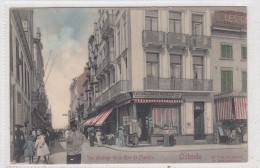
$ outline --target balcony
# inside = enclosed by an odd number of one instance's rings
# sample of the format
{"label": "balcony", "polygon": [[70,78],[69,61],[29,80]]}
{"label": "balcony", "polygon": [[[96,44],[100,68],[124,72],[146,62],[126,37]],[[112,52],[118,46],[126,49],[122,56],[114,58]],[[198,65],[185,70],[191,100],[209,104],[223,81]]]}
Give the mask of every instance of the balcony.
{"label": "balcony", "polygon": [[142,38],[143,36],[142,42],[143,40],[143,47],[146,49],[152,48],[156,48],[159,49],[165,45],[165,33],[160,31],[155,31],[145,30],[144,29],[143,34]]}
{"label": "balcony", "polygon": [[182,49],[186,48],[189,44],[189,36],[186,34],[177,34],[172,32],[168,32],[170,33],[167,33],[167,48],[170,49]]}
{"label": "balcony", "polygon": [[101,30],[101,36],[103,39],[107,39],[109,36],[110,35],[113,33],[113,27],[114,25],[113,20],[113,16],[112,14],[108,14],[108,16],[105,22],[104,23],[104,24]]}
{"label": "balcony", "polygon": [[196,49],[206,50],[211,48],[211,37],[205,36],[200,36],[192,35],[191,34],[190,39],[191,46],[193,50]]}
{"label": "balcony", "polygon": [[147,77],[149,78],[144,78],[144,88],[145,90],[149,89],[154,90],[181,90],[200,91],[212,91],[213,89],[213,81],[204,79],[203,80],[195,79],[189,79],[171,78],[161,78]]}
{"label": "balcony", "polygon": [[114,52],[112,51],[108,51],[106,54],[106,56],[98,67],[96,72],[96,76],[99,76],[104,69],[108,67],[108,66],[113,64],[115,60],[114,59]]}
{"label": "balcony", "polygon": [[96,105],[104,105],[104,104],[118,95],[123,92],[127,92],[129,89],[129,81],[127,80],[122,80],[118,82],[111,87],[99,96],[96,99]]}

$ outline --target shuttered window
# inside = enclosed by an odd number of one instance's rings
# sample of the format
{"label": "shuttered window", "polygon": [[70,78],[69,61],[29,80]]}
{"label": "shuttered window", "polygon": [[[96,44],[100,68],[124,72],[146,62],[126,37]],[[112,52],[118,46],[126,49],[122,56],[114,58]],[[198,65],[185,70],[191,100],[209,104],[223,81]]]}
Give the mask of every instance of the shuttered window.
{"label": "shuttered window", "polygon": [[146,56],[146,69],[147,77],[159,77],[159,57],[157,53],[147,53]]}
{"label": "shuttered window", "polygon": [[226,93],[228,93],[233,91],[233,72],[231,71],[221,71],[221,92]]}
{"label": "shuttered window", "polygon": [[247,47],[241,47],[241,52],[242,58],[243,60],[247,60]]}
{"label": "shuttered window", "polygon": [[226,45],[221,45],[221,58],[225,58],[229,59],[233,58],[233,50],[232,46]]}
{"label": "shuttered window", "polygon": [[146,10],[145,13],[145,30],[158,31],[158,11],[156,10]]}
{"label": "shuttered window", "polygon": [[243,71],[245,72],[242,72],[242,90],[243,92],[247,92],[247,72]]}

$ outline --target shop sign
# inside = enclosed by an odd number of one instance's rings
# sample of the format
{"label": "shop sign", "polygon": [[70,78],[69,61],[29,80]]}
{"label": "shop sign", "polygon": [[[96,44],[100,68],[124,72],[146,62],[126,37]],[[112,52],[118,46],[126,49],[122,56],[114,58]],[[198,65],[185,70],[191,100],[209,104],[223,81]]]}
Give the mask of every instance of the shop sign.
{"label": "shop sign", "polygon": [[216,11],[214,15],[213,26],[213,28],[221,28],[234,30],[246,30],[247,28],[247,17],[246,13],[241,12],[227,11]]}
{"label": "shop sign", "polygon": [[182,95],[182,93],[178,93],[166,92],[133,92],[133,98],[146,98],[161,99],[181,99]]}

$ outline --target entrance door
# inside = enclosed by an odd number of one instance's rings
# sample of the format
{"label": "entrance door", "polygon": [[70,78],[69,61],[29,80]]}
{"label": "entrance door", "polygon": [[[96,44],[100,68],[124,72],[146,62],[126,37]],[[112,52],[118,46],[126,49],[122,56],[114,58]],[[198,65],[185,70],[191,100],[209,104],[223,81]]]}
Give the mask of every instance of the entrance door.
{"label": "entrance door", "polygon": [[204,103],[202,102],[197,102],[195,103],[194,104],[194,139],[197,140],[201,140],[205,139],[204,124]]}
{"label": "entrance door", "polygon": [[140,139],[140,141],[147,141],[148,139],[148,130],[147,123],[146,119],[148,118],[148,109],[149,109],[147,105],[143,104],[142,105],[138,105],[137,109],[138,113],[138,120],[139,124],[141,127],[141,131],[142,131]]}

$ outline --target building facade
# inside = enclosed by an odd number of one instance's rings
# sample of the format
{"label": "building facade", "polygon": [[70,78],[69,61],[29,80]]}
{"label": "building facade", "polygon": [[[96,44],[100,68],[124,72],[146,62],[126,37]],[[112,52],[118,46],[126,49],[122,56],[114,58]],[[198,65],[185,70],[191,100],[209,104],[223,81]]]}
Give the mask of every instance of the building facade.
{"label": "building facade", "polygon": [[[45,116],[47,108],[44,110],[44,105],[48,106],[48,102],[44,87],[43,78],[44,77],[43,60],[41,51],[42,49],[42,45],[40,41],[40,30],[38,30],[35,39],[33,33],[33,10],[24,9],[26,10],[10,10],[10,40],[9,38],[10,46],[10,114],[10,137],[13,142],[13,136],[16,126],[21,127],[26,139],[33,126],[47,126],[45,120],[48,118]],[[11,142],[11,158],[13,158],[13,146]],[[40,113],[40,108],[43,109]],[[43,87],[39,86],[43,85]]]}
{"label": "building facade", "polygon": [[87,63],[90,73],[90,80],[87,92],[93,106],[86,122],[86,126],[101,126],[107,132],[116,133],[119,127],[123,127],[127,135],[136,134],[139,126],[141,130],[141,134],[140,141],[146,141],[152,144],[157,144],[161,143],[164,128],[167,127],[175,134],[177,144],[192,144],[198,142],[197,140],[210,144],[213,140],[213,112],[214,108],[213,93],[213,82],[211,76],[211,10],[204,8],[197,8],[173,7],[175,8],[137,9],[105,9],[99,10],[99,18],[95,24],[93,35],[89,39],[89,62]]}
{"label": "building facade", "polygon": [[214,91],[215,113],[215,120],[217,127],[221,126],[223,128],[229,128],[233,130],[239,126],[243,133],[247,132],[247,19],[246,8],[236,8],[237,10],[232,9],[220,10],[212,10],[211,15],[213,16],[212,19],[211,41],[213,46],[211,52],[214,54],[211,60],[211,67],[212,77],[214,81],[214,85],[213,89]]}

